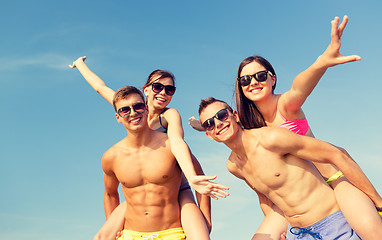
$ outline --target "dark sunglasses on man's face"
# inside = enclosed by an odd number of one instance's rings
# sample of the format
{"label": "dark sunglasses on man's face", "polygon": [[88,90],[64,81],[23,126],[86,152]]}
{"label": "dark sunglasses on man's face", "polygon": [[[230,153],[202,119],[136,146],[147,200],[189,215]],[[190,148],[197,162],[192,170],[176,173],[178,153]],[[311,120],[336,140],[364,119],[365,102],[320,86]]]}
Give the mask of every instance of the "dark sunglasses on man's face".
{"label": "dark sunglasses on man's face", "polygon": [[246,86],[250,84],[252,80],[252,78],[256,78],[254,79],[259,82],[263,82],[267,80],[268,76],[268,72],[270,76],[273,76],[271,72],[267,70],[263,70],[265,71],[260,71],[252,75],[247,75],[239,77],[236,79],[240,82],[241,86]]}
{"label": "dark sunglasses on man's face", "polygon": [[146,111],[146,107],[145,103],[135,103],[135,104],[130,107],[131,106],[124,106],[118,109],[117,113],[121,118],[125,118],[129,116],[131,112],[131,109],[137,113],[144,113]]}
{"label": "dark sunglasses on man's face", "polygon": [[214,129],[215,127],[215,123],[214,118],[218,119],[220,121],[224,121],[228,118],[229,114],[227,108],[224,108],[219,111],[212,117],[206,120],[202,125],[205,130],[210,131]]}
{"label": "dark sunglasses on man's face", "polygon": [[171,96],[175,93],[176,87],[171,85],[164,85],[160,83],[156,82],[151,84],[152,86],[152,88],[153,92],[158,93],[159,93],[164,89],[165,89],[165,93],[170,96]]}

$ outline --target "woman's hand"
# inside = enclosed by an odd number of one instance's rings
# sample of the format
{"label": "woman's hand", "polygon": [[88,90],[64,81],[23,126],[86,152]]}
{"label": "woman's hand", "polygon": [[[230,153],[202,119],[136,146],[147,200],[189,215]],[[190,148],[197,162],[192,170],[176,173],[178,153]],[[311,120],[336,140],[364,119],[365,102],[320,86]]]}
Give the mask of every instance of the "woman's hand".
{"label": "woman's hand", "polygon": [[325,51],[318,59],[326,68],[345,63],[362,60],[361,59],[361,57],[357,55],[344,56],[340,53],[341,43],[341,38],[344,30],[348,22],[348,16],[345,15],[341,24],[339,26],[339,19],[340,18],[336,17],[331,22],[332,26],[331,33],[331,42],[328,47]]}
{"label": "woman's hand", "polygon": [[205,130],[202,126],[199,120],[200,119],[197,119],[193,116],[188,119],[189,123],[188,124],[194,129],[198,131],[205,131]]}
{"label": "woman's hand", "polygon": [[229,188],[220,184],[212,182],[210,181],[216,179],[216,176],[208,176],[198,175],[193,177],[189,180],[189,182],[190,186],[196,191],[200,193],[201,194],[208,196],[218,201],[218,197],[225,198],[230,194],[223,190],[229,190]]}
{"label": "woman's hand", "polygon": [[75,61],[74,61],[72,65],[69,65],[69,67],[73,69],[74,67],[75,69],[78,63],[82,63],[86,60],[86,56],[82,56],[84,57],[80,57]]}

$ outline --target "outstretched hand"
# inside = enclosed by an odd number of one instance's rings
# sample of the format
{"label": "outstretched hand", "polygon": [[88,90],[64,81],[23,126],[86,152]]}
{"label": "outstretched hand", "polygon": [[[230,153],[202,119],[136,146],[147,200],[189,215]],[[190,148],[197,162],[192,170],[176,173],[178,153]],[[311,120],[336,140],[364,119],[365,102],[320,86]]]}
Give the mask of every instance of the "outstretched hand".
{"label": "outstretched hand", "polygon": [[80,57],[75,61],[74,61],[72,65],[69,65],[69,67],[73,69],[74,68],[75,68],[78,63],[83,62],[86,60],[86,56],[82,56],[84,57]]}
{"label": "outstretched hand", "polygon": [[194,129],[198,131],[205,131],[205,130],[202,126],[199,120],[200,119],[197,119],[193,116],[188,119],[189,123],[188,124]]}
{"label": "outstretched hand", "polygon": [[218,197],[225,198],[230,194],[223,190],[229,190],[229,188],[220,184],[212,182],[210,181],[216,179],[216,176],[209,176],[199,175],[192,177],[189,181],[190,185],[193,189],[201,194],[208,196],[214,199],[218,200]]}
{"label": "outstretched hand", "polygon": [[355,61],[357,61],[361,60],[361,57],[357,55],[343,56],[340,52],[341,42],[341,38],[344,30],[348,22],[348,16],[345,15],[340,25],[339,24],[339,19],[340,18],[336,17],[331,22],[332,26],[331,31],[331,42],[328,47],[323,54],[319,57],[323,63],[326,67],[331,67],[337,65]]}

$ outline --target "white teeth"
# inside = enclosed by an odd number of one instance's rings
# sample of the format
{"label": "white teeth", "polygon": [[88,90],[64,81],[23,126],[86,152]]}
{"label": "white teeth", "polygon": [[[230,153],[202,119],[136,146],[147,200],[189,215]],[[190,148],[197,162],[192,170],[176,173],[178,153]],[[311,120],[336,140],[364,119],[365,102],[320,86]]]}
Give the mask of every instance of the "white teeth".
{"label": "white teeth", "polygon": [[260,92],[262,89],[260,88],[256,88],[254,89],[253,90],[252,88],[251,93],[255,93],[255,94]]}
{"label": "white teeth", "polygon": [[156,97],[156,100],[163,102],[167,101],[166,100],[165,98],[160,97]]}
{"label": "white teeth", "polygon": [[218,135],[224,134],[227,130],[228,132],[229,125],[228,125],[224,127],[218,132]]}
{"label": "white teeth", "polygon": [[132,119],[130,122],[134,124],[138,123],[139,122],[141,118],[134,118],[136,119]]}

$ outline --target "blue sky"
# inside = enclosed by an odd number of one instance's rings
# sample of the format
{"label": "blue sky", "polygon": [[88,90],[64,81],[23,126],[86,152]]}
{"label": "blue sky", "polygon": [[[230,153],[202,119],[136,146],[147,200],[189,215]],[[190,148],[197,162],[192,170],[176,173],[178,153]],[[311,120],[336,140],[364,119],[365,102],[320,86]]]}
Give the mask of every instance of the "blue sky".
{"label": "blue sky", "polygon": [[182,115],[186,141],[201,163],[207,175],[218,175],[218,182],[231,187],[229,198],[213,201],[213,226],[212,239],[250,239],[262,219],[256,196],[246,185],[229,174],[224,167],[229,151],[224,145],[213,142],[201,133],[196,132],[188,127],[186,119],[196,114],[200,99],[212,96],[232,103],[235,74],[240,61],[249,55],[258,54],[267,58],[275,68],[278,79],[276,93],[282,93],[289,89],[294,77],[309,66],[324,51],[330,40],[330,21],[336,16],[349,15],[349,23],[344,33],[342,51],[344,55],[359,54],[363,61],[329,69],[305,104],[304,109],[316,137],[347,149],[382,195],[382,161],[380,154],[382,126],[379,122],[382,117],[380,94],[382,86],[378,71],[381,67],[381,1],[258,1],[41,1],[2,1],[0,9],[1,43],[0,66],[0,139],[1,143],[0,160],[0,191],[0,239],[26,240],[65,239],[91,239],[104,222],[102,173],[100,162],[102,154],[116,142],[125,136],[125,130],[115,121],[112,107],[93,91],[77,71],[67,68],[78,57],[87,55],[87,65],[113,89],[128,85],[142,86],[149,73],[158,68],[172,71],[176,77],[177,91],[170,106],[176,108]]}

